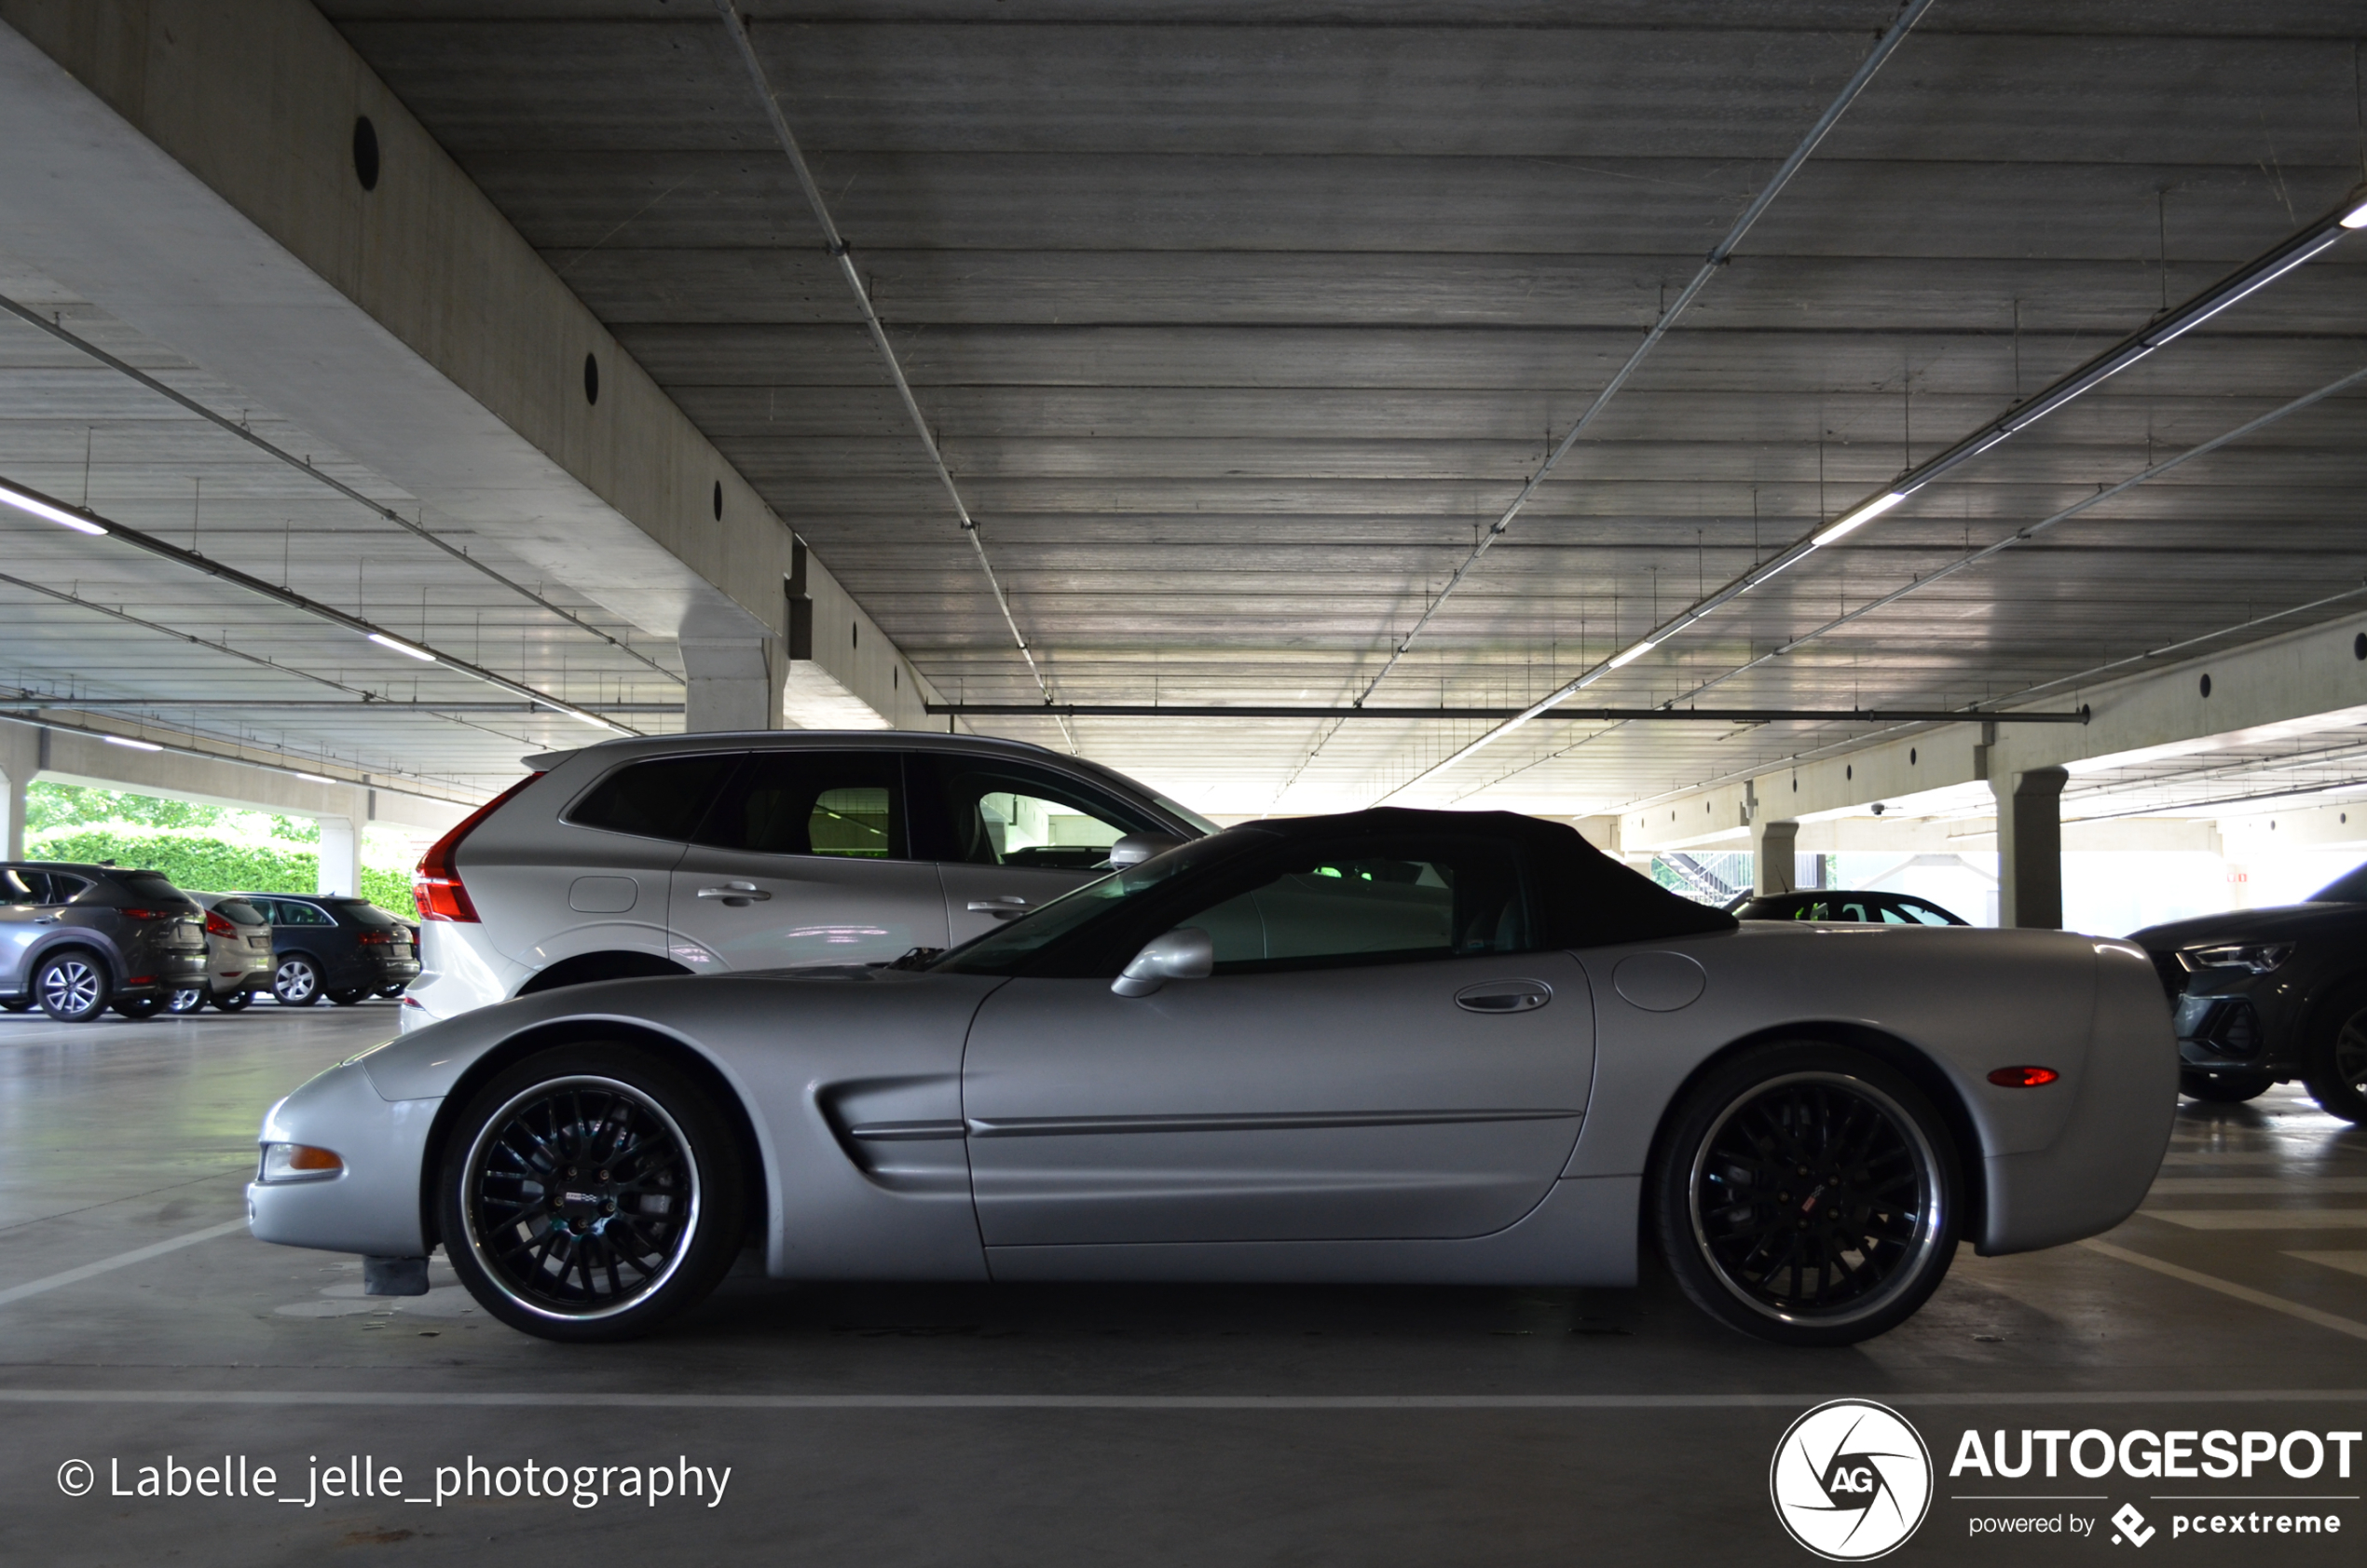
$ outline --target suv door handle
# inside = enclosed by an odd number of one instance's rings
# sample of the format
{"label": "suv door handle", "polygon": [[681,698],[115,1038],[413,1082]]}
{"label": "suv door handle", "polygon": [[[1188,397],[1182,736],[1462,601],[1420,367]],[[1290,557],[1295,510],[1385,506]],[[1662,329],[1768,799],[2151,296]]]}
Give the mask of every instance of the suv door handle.
{"label": "suv door handle", "polygon": [[1524,980],[1483,982],[1457,992],[1455,1000],[1458,1006],[1469,1011],[1486,1014],[1509,1014],[1535,1010],[1547,1004],[1552,999],[1552,989],[1541,982]]}
{"label": "suv door handle", "polygon": [[1002,918],[1010,918],[1027,911],[1027,899],[1014,895],[1003,895],[988,899],[969,901],[966,907],[969,913],[984,912]]}
{"label": "suv door handle", "polygon": [[769,901],[773,895],[768,892],[759,890],[752,883],[735,881],[725,886],[703,888],[697,891],[695,896],[700,899],[721,899],[728,907],[744,907],[754,902]]}

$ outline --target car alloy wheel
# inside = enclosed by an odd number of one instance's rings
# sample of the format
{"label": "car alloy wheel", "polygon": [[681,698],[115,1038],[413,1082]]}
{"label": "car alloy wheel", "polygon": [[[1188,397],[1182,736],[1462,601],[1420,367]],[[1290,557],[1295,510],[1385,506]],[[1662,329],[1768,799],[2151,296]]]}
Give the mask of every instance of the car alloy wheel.
{"label": "car alloy wheel", "polygon": [[280,1004],[291,1006],[310,1006],[320,999],[321,980],[319,970],[310,960],[301,957],[292,957],[280,961],[272,986],[274,995]]}
{"label": "car alloy wheel", "polygon": [[1956,1154],[1943,1120],[1911,1082],[1871,1056],[1844,1048],[1804,1043],[1751,1053],[1712,1072],[1680,1107],[1656,1160],[1657,1219],[1663,1252],[1691,1300],[1728,1325],[1778,1343],[1804,1345],[1847,1344],[1881,1333],[1911,1315],[1937,1286],[1952,1258],[1958,1227]]}
{"label": "car alloy wheel", "polygon": [[547,1050],[497,1078],[471,1101],[450,1134],[440,1180],[442,1233],[457,1274],[488,1312],[515,1327],[547,1338],[581,1341],[630,1338],[706,1295],[737,1253],[742,1237],[743,1178],[737,1144],[705,1096],[662,1060],[630,1048],[597,1045]]}
{"label": "car alloy wheel", "polygon": [[84,1022],[95,1019],[105,1010],[112,986],[99,959],[76,950],[46,959],[35,975],[34,996],[43,1009],[53,1020],[63,1022]]}
{"label": "car alloy wheel", "polygon": [[173,990],[166,1003],[166,1011],[177,1016],[186,1016],[200,1011],[208,998],[203,987],[182,987]]}
{"label": "car alloy wheel", "polygon": [[2367,994],[2353,991],[2330,1010],[2333,1022],[2312,1053],[2305,1082],[2311,1095],[2325,1111],[2357,1124],[2367,1125]]}

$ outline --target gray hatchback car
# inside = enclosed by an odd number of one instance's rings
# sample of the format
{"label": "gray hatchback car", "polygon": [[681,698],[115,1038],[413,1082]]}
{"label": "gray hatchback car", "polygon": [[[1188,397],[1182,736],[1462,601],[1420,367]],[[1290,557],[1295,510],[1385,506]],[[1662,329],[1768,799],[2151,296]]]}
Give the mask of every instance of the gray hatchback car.
{"label": "gray hatchback car", "polygon": [[888,731],[765,731],[636,738],[525,759],[537,771],[455,828],[423,857],[415,892],[422,921],[422,971],[404,997],[404,1027],[416,1028],[514,996],[596,979],[887,961],[915,948],[948,948],[1091,879],[1109,866],[1215,830],[1206,820],[1113,770],[1029,744],[979,738]]}
{"label": "gray hatchback car", "polygon": [[37,1003],[53,1020],[89,1022],[111,1007],[128,1018],[150,1017],[179,989],[205,981],[206,953],[203,908],[157,872],[81,863],[21,862],[0,864],[0,1008],[21,1012]]}

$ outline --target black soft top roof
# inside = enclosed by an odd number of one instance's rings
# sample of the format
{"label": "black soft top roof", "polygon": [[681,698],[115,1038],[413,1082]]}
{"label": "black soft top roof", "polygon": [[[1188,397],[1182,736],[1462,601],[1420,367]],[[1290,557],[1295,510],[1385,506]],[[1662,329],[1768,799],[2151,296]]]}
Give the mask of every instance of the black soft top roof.
{"label": "black soft top roof", "polygon": [[1592,846],[1572,827],[1515,812],[1432,811],[1383,807],[1358,812],[1303,818],[1269,819],[1242,825],[1247,829],[1286,839],[1320,839],[1437,833],[1473,835],[1513,841],[1526,863],[1539,870],[1547,946],[1580,948],[1732,931],[1739,922],[1731,915],[1672,893]]}

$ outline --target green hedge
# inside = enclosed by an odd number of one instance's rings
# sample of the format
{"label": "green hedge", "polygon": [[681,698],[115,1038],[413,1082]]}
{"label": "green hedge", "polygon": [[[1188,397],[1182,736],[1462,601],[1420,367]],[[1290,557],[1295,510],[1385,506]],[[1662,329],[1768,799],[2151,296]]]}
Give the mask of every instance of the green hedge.
{"label": "green hedge", "polygon": [[[118,827],[40,831],[28,835],[27,854],[45,859],[85,862],[115,861],[126,867],[155,868],[178,887],[194,892],[241,892],[310,893],[318,889],[318,857],[315,853],[255,843],[239,843],[172,831],[128,832]],[[408,873],[363,866],[361,892],[374,903],[404,918],[417,920]]]}

